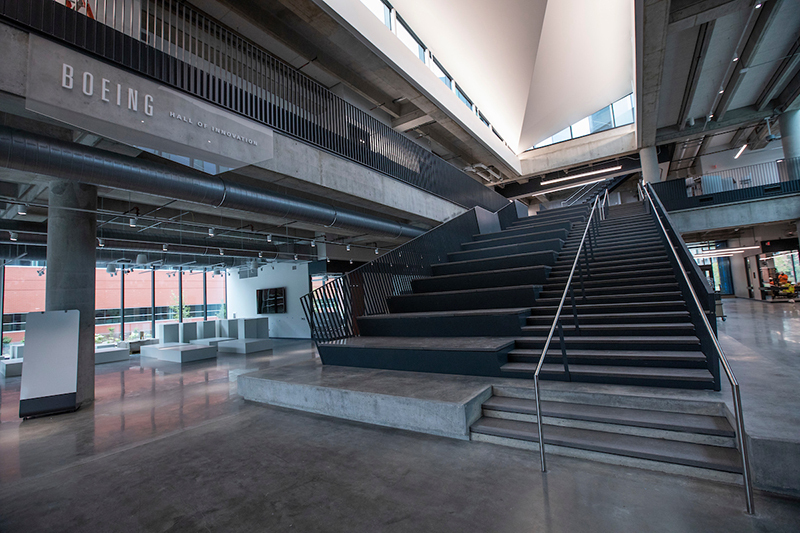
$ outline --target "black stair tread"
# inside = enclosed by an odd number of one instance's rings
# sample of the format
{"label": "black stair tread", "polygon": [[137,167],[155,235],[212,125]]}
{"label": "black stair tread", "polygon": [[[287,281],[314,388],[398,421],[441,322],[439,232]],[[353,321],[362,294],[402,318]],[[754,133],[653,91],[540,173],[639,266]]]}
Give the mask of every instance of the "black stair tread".
{"label": "black stair tread", "polygon": [[[587,336],[573,337],[564,340],[568,342],[571,340],[586,342],[608,342],[613,341],[626,342],[624,341],[633,342],[651,341],[654,343],[667,343],[671,344],[676,343],[699,343],[699,339],[695,336],[678,336],[674,335],[666,336],[624,336],[620,337],[606,336]],[[539,342],[544,343],[546,337],[525,337],[517,339],[523,343],[529,342],[530,343]]]}
{"label": "black stair tread", "polygon": [[[607,282],[613,281],[621,285],[633,285],[648,284],[676,279],[674,273],[667,273],[665,268],[665,273],[653,275],[651,271],[647,271],[647,276],[636,276],[631,278],[606,280],[602,280],[603,284],[598,286],[598,288],[604,288],[614,285]],[[563,291],[563,285],[568,276],[551,276],[548,280],[548,286],[555,283],[552,282],[555,281],[561,280],[561,286]],[[597,283],[591,278],[584,280],[587,288]]]}
{"label": "black stair tread", "polygon": [[[595,295],[593,295],[587,298],[598,300],[618,300],[627,298],[633,296],[642,296],[644,293],[634,293],[630,294]],[[653,291],[646,294],[646,296],[654,297],[671,296],[681,297],[681,291],[661,291],[657,292]],[[560,302],[560,298],[551,298],[541,298],[537,301],[542,305],[547,305],[553,302]]]}
{"label": "black stair tread", "polygon": [[438,280],[459,277],[475,276],[485,274],[495,274],[532,269],[550,269],[550,266],[542,265],[535,265],[533,266],[528,266],[509,268],[488,270],[476,272],[472,272],[449,274],[418,278],[419,279],[434,279]]}
{"label": "black stair tread", "polygon": [[[514,243],[516,244],[511,244],[496,246],[492,246],[478,249],[482,252],[486,252],[490,253],[497,252],[499,256],[492,256],[496,257],[507,254],[501,254],[505,250],[510,250],[525,245],[525,243]],[[447,255],[455,256],[464,255],[477,252],[479,250],[461,250],[463,251],[452,252]],[[564,240],[556,238],[554,239],[546,239],[546,241],[555,241],[560,241],[563,246]],[[538,250],[542,252],[547,250]],[[554,252],[559,250],[553,249]]]}
{"label": "black stair tread", "polygon": [[396,337],[374,336],[360,336],[328,342],[318,343],[327,347],[339,347],[347,349],[402,349],[432,351],[463,351],[470,352],[481,351],[496,352],[506,348],[514,342],[513,338],[505,337]]}
{"label": "black stair tread", "polygon": [[[587,365],[569,364],[570,374],[576,375],[648,379],[692,381],[702,381],[713,382],[713,375],[706,369],[694,369],[666,367],[621,366],[601,365]],[[500,369],[505,372],[517,372],[534,373],[538,364],[532,363],[506,363]],[[564,374],[564,368],[562,364],[543,364],[542,373],[549,373]]]}
{"label": "black stair tread", "polygon": [[[546,293],[557,293],[559,297],[563,292],[564,289],[563,284],[559,285],[548,283],[541,293],[541,298],[548,298],[552,296],[546,296]],[[619,287],[587,287],[586,290],[587,297],[595,296],[602,296],[606,295],[599,291],[619,290]],[[677,281],[670,283],[647,284],[647,289],[656,289],[679,288]],[[576,298],[582,297],[582,292],[578,283],[574,290],[576,294]]]}
{"label": "black stair tread", "polygon": [[[584,308],[589,309],[599,307],[638,307],[659,306],[669,304],[686,304],[683,300],[677,299],[679,300],[648,302],[623,302],[601,303],[581,303],[580,298],[576,300],[577,309]],[[551,305],[545,304],[539,301],[537,306],[537,310],[553,310],[557,309],[557,305]],[[560,299],[548,299],[552,301],[560,302]]]}
{"label": "black stair tread", "polygon": [[[735,432],[727,419],[721,416],[687,414],[668,411],[651,410],[553,401],[541,401],[542,411],[544,416],[639,427],[729,437],[735,437]],[[536,401],[528,399],[499,396],[493,396],[481,406],[490,410],[536,415]]]}
{"label": "black stair tread", "polygon": [[[733,448],[692,443],[559,426],[544,424],[543,432],[545,444],[555,445],[617,455],[741,474],[742,470],[739,452]],[[538,442],[538,428],[536,423],[487,417],[482,417],[470,427],[472,432],[528,441]]]}
{"label": "black stair tread", "polygon": [[[463,251],[483,249],[489,246],[499,246],[501,242],[507,242],[511,241],[520,242],[526,242],[536,240],[562,239],[568,231],[563,229],[561,230],[530,233],[526,233],[522,235],[514,235],[491,239],[485,239],[470,241],[462,243],[462,248],[466,249]],[[522,239],[521,241],[517,239]]]}
{"label": "black stair tread", "polygon": [[[667,360],[671,359],[684,360],[705,361],[706,357],[702,352],[680,351],[663,351],[609,350],[571,349],[568,352],[568,357],[572,358],[623,359],[662,359]],[[509,357],[516,356],[541,357],[541,349],[532,349],[516,348],[509,352]],[[546,357],[560,357],[562,356],[559,346],[551,344]]]}
{"label": "black stair tread", "polygon": [[542,288],[542,285],[530,284],[521,285],[497,287],[481,288],[447,291],[442,291],[422,293],[418,293],[392,296],[389,298],[398,299],[421,297],[444,296],[452,296],[462,294],[489,293],[521,290],[533,288]]}
{"label": "black stair tread", "polygon": [[[640,253],[627,255],[621,259],[617,254],[609,254],[610,259],[603,257],[599,257],[595,251],[595,258],[591,260],[591,254],[589,254],[590,262],[590,267],[611,264],[636,263],[643,260],[661,259],[668,262],[668,257],[666,253]],[[565,255],[562,251],[553,268],[558,268],[566,266],[571,267],[574,261],[575,254]],[[653,263],[658,261],[649,261]]]}
{"label": "black stair tread", "polygon": [[[650,318],[669,317],[684,317],[689,318],[690,315],[688,311],[652,311],[648,312],[626,313],[608,313],[586,314],[578,313],[579,324],[581,319],[585,318],[598,319],[604,319],[616,321],[634,317],[646,317]],[[568,312],[562,311],[562,317],[572,319],[571,308],[568,300],[566,309]],[[550,317],[551,322],[553,317]]]}
{"label": "black stair tread", "polygon": [[[588,332],[599,330],[620,330],[631,331],[639,329],[680,330],[692,328],[693,330],[694,326],[690,321],[685,323],[629,323],[593,324],[586,324],[580,325],[580,330]],[[525,331],[531,332],[536,331],[549,332],[551,326],[539,325],[528,325],[521,328]],[[567,332],[572,332],[576,328],[571,324],[567,324],[562,327]]]}
{"label": "black stair tread", "polygon": [[449,266],[477,264],[483,262],[490,262],[495,261],[499,262],[506,260],[523,257],[546,256],[552,256],[553,253],[558,253],[558,250],[540,250],[542,251],[528,252],[517,254],[505,255],[457,261],[449,261],[447,262],[434,264],[432,267],[449,265]]}
{"label": "black stair tread", "polygon": [[[597,282],[600,283],[605,283],[609,281],[619,281],[621,279],[617,277],[619,273],[611,272],[593,274],[590,278],[587,274],[585,281],[586,285]],[[674,271],[670,268],[648,269],[646,273],[648,276],[665,275],[670,275],[674,276]],[[547,281],[554,283],[558,282],[565,283],[568,277],[568,271],[563,274],[551,274]],[[630,282],[635,281],[636,278],[631,278]],[[622,281],[628,282],[628,280],[626,279]]]}
{"label": "black stair tread", "polygon": [[483,309],[438,311],[378,314],[359,317],[359,320],[368,319],[386,319],[409,318],[441,317],[456,316],[493,315],[510,315],[530,312],[530,307],[526,308],[497,308]]}

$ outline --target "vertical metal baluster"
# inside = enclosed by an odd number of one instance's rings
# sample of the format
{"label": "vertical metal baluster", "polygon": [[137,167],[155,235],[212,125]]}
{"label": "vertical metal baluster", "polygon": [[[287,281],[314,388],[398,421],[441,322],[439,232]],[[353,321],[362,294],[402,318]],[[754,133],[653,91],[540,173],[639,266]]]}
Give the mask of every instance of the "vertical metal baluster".
{"label": "vertical metal baluster", "polygon": [[574,326],[576,335],[581,336],[577,310],[575,298],[574,293],[574,289],[570,283],[570,295],[573,314]]}
{"label": "vertical metal baluster", "polygon": [[566,347],[562,324],[559,318],[558,328],[562,358],[564,369],[567,380],[571,382],[571,377],[569,369]]}

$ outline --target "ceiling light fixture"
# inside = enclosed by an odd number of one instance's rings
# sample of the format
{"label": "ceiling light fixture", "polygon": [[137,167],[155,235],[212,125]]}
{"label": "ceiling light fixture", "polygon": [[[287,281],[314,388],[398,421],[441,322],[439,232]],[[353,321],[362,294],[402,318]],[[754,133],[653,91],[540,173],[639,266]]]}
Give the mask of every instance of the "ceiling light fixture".
{"label": "ceiling light fixture", "polygon": [[351,258],[349,262],[352,266],[353,263],[353,261]]}
{"label": "ceiling light fixture", "polygon": [[168,244],[166,243],[165,242],[162,246],[162,250],[163,252],[167,252],[168,250]]}
{"label": "ceiling light fixture", "polygon": [[760,9],[762,7],[762,3],[758,3],[757,5],[756,3],[755,9]]}
{"label": "ceiling light fixture", "polygon": [[733,59],[733,62],[737,62],[739,59],[740,58],[736,57]]}
{"label": "ceiling light fixture", "polygon": [[98,240],[98,246],[102,248],[103,247],[105,246],[104,239],[100,238]]}
{"label": "ceiling light fixture", "polygon": [[18,234],[15,232],[10,232],[10,240],[13,241],[17,241],[18,239]]}
{"label": "ceiling light fixture", "polygon": [[616,166],[608,168],[574,175],[556,179],[543,181],[540,182],[540,185],[544,185],[561,182],[573,179],[581,178],[614,171],[623,169],[621,165]]}
{"label": "ceiling light fixture", "polygon": [[327,258],[326,259],[327,263],[330,263],[331,261],[329,257]]}
{"label": "ceiling light fixture", "polygon": [[375,250],[375,254],[378,255],[379,255],[379,248],[376,247]]}
{"label": "ceiling light fixture", "polygon": [[600,177],[593,180],[587,181],[583,181],[576,183],[567,185],[554,189],[549,189],[541,191],[537,191],[537,195],[545,194],[549,194],[582,186],[600,182],[606,180],[606,177]]}
{"label": "ceiling light fixture", "polygon": [[106,270],[107,273],[113,274],[116,272],[116,268],[115,264],[111,263],[107,265]]}
{"label": "ceiling light fixture", "polygon": [[259,258],[263,258],[263,252],[259,252],[258,255]]}
{"label": "ceiling light fixture", "polygon": [[346,251],[350,252],[351,250],[351,246],[349,243],[346,247]]}
{"label": "ceiling light fixture", "polygon": [[27,214],[27,204],[22,204],[18,206],[18,214],[22,216],[28,215]]}
{"label": "ceiling light fixture", "polygon": [[314,248],[316,247],[316,242],[317,241],[313,240],[311,242],[311,247]]}
{"label": "ceiling light fixture", "polygon": [[143,265],[147,264],[148,263],[146,254],[138,254],[136,260],[136,264]]}
{"label": "ceiling light fixture", "polygon": [[129,226],[134,228],[137,226],[138,218],[136,217],[131,217],[129,220]]}
{"label": "ceiling light fixture", "polygon": [[747,147],[747,144],[744,144],[739,150],[735,156],[734,155],[734,159],[738,159],[742,154]]}
{"label": "ceiling light fixture", "polygon": [[272,242],[272,235],[270,234],[268,234],[267,238],[267,242],[270,243]]}
{"label": "ceiling light fixture", "polygon": [[224,252],[223,249],[220,248],[219,251],[219,255],[224,256]]}
{"label": "ceiling light fixture", "polygon": [[294,254],[294,260],[297,261],[298,259],[298,255],[296,254]]}
{"label": "ceiling light fixture", "polygon": [[211,228],[209,228],[208,233],[209,237],[214,237],[215,235],[215,231],[213,227]]}

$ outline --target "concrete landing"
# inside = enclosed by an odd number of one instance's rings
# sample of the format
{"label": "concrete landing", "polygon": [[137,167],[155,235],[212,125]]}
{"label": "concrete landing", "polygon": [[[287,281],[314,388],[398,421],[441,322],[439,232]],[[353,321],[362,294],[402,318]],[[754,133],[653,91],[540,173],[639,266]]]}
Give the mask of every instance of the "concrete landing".
{"label": "concrete landing", "polygon": [[325,366],[318,360],[314,360],[238,376],[238,392],[247,400],[351,420],[465,440],[469,440],[469,426],[481,416],[481,404],[491,396],[491,378],[445,375],[347,367]]}

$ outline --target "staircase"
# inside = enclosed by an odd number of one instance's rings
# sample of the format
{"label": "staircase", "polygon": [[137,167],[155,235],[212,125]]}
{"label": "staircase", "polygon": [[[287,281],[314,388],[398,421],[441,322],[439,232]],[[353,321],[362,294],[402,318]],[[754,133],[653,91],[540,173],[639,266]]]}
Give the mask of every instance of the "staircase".
{"label": "staircase", "polygon": [[[661,396],[644,392],[620,395],[603,391],[577,392],[563,389],[559,390],[544,389],[542,393],[543,432],[547,453],[585,458],[602,462],[625,465],[735,483],[741,482],[742,467],[741,456],[737,448],[734,427],[725,415],[724,404],[718,400]],[[482,417],[471,426],[471,440],[487,442],[520,448],[538,450],[537,412],[533,388],[511,387],[494,387],[492,397],[482,405]]]}

